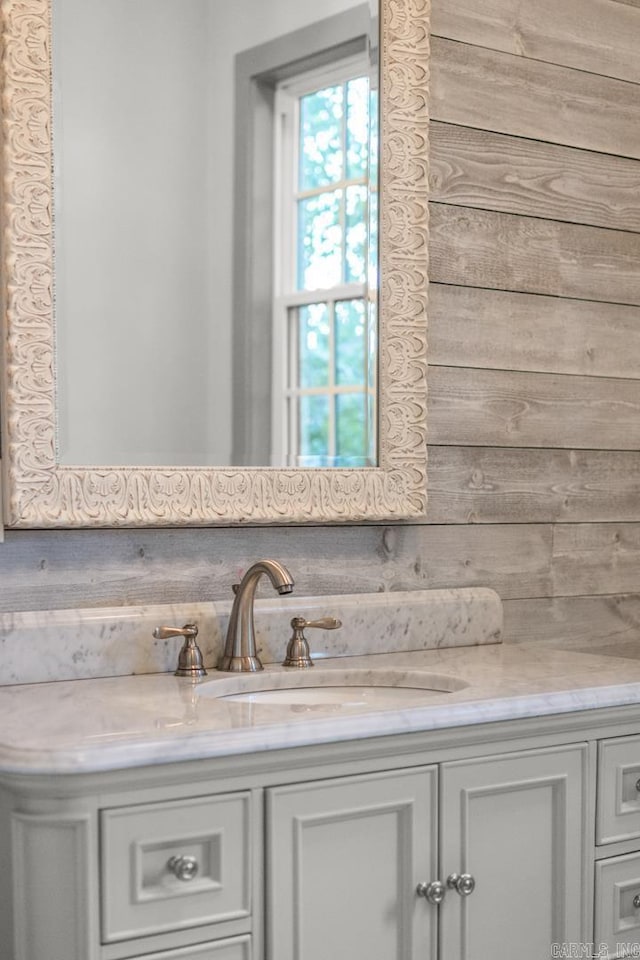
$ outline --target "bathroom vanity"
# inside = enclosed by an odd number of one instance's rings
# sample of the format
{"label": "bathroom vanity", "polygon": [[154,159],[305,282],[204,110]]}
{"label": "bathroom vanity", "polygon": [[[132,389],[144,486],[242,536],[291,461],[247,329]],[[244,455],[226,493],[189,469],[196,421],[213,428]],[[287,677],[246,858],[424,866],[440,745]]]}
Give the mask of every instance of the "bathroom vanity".
{"label": "bathroom vanity", "polygon": [[[4,687],[0,692],[1,848],[4,866],[1,895],[2,960],[179,960],[322,960],[330,956],[372,960],[489,960],[543,960],[554,945],[595,943],[595,956],[612,958],[640,935],[640,719],[640,661],[535,647],[494,645],[323,659],[308,695],[282,666],[268,665],[252,694],[253,679],[212,673],[199,684],[164,674]],[[368,703],[356,693],[337,702],[314,703],[313,690],[349,688],[356,675],[372,687],[441,684],[422,701]],[[259,696],[259,689],[280,691],[280,703]],[[298,690],[287,704],[287,689]]]}
{"label": "bathroom vanity", "polygon": [[[502,647],[491,628],[475,640],[460,615],[437,628],[437,611],[405,630],[406,600],[385,617],[370,598],[376,630],[346,632],[333,651],[319,638],[312,675],[323,696],[302,685],[286,700],[291,678],[279,667],[287,637],[281,625],[260,639],[268,668],[258,681],[209,675],[198,682],[171,676],[175,647],[156,648],[150,663],[151,632],[118,631],[82,624],[81,639],[69,650],[56,611],[23,643],[14,624],[0,635],[0,960],[546,960],[556,944],[559,955],[618,957],[640,934],[640,661],[528,646]],[[55,88],[61,113],[60,62],[52,58],[51,27],[62,11],[54,0],[11,0],[3,5],[3,369],[2,373],[4,522],[9,529],[351,522],[423,518],[426,506],[426,322],[430,3],[425,0],[391,0],[365,5],[381,28],[369,39],[350,13],[338,47],[349,54],[369,43],[380,65],[380,251],[372,298],[379,302],[375,386],[376,462],[339,468],[272,463],[272,457],[202,460],[182,454],[135,463],[87,450],[82,461],[61,451],[59,385],[65,382],[61,262],[60,155],[51,138]],[[228,330],[259,331],[251,353],[235,350],[244,380],[257,395],[258,414],[228,428],[231,435],[261,424],[269,405],[270,316],[260,325],[242,309],[238,320],[187,353],[187,363],[170,364],[145,379],[134,357],[132,328],[121,351],[136,375],[117,376],[106,366],[107,387],[100,392],[90,374],[88,397],[116,395],[138,380],[164,433],[178,403],[205,379],[191,374],[188,390],[150,390],[206,355],[231,368]],[[267,300],[257,286],[266,248],[258,223],[249,255],[256,277],[233,271],[241,306]],[[208,667],[221,653],[211,611],[191,608],[186,616],[157,619],[153,627],[199,622]],[[262,167],[271,150],[239,149],[234,166],[240,177],[221,192],[249,200],[254,154]],[[155,237],[171,239],[168,271],[153,263],[153,284],[176,273],[176,253],[189,251],[171,228],[144,215]],[[185,344],[185,320],[206,313],[185,305],[191,283],[178,284],[173,333]],[[308,60],[325,60],[327,21],[318,32],[314,15],[304,32]],[[234,245],[217,223],[223,243],[202,272],[215,294],[215,316],[231,279],[211,282],[208,270]],[[120,304],[137,304],[123,284],[122,234],[114,242],[122,268],[106,270],[108,295],[116,286]],[[260,90],[273,100],[275,71],[263,68],[245,79],[250,101]],[[166,117],[186,114],[157,99],[163,139],[152,166],[167,152]],[[70,337],[82,371],[103,352]],[[90,286],[91,305],[106,304],[108,333],[123,313]],[[94,79],[99,30],[91,41],[77,44]],[[306,603],[286,616],[344,616]],[[80,248],[97,235],[94,219],[85,230],[71,230]],[[198,122],[201,83],[184,96]],[[267,37],[243,40],[243,54],[255,54]],[[180,441],[194,420],[187,414],[176,428]],[[148,330],[141,326],[142,357],[150,357]],[[153,42],[133,46],[135,65]],[[148,168],[131,160],[125,137],[126,170]],[[193,235],[180,203],[179,224]],[[283,77],[292,63],[285,58],[277,65]],[[102,435],[89,415],[91,438]],[[233,222],[248,220],[238,205]],[[132,13],[121,18],[129,36]]]}

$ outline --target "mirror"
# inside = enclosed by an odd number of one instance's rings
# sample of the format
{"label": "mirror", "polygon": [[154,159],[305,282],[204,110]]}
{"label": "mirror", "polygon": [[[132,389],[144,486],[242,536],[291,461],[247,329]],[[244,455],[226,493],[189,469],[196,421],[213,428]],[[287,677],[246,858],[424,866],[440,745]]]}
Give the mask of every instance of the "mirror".
{"label": "mirror", "polygon": [[335,0],[319,12],[316,0],[134,0],[53,0],[54,314],[57,338],[58,457],[62,465],[313,466],[375,466],[376,264],[367,285],[367,265],[377,225],[374,215],[377,105],[377,19],[363,0]]}
{"label": "mirror", "polygon": [[[418,516],[425,507],[425,354],[428,24],[427,0],[384,0],[379,15],[368,3],[339,0],[324,4],[320,18],[312,0],[179,0],[24,0],[5,5],[4,102],[6,356],[4,367],[5,513],[7,526],[92,526],[353,520]],[[382,150],[378,175],[378,89]]]}

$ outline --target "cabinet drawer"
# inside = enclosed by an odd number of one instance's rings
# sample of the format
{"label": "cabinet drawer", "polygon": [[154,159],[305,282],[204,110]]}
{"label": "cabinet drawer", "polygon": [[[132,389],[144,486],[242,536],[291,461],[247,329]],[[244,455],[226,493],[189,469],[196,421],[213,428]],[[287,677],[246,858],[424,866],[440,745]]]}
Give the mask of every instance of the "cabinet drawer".
{"label": "cabinet drawer", "polygon": [[[602,944],[607,944],[607,960],[630,954],[627,945],[638,944],[640,940],[640,909],[635,907],[633,903],[635,897],[640,894],[640,854],[632,854],[598,861],[596,867],[595,943],[597,947]],[[626,945],[627,954],[623,952]]]}
{"label": "cabinet drawer", "polygon": [[122,940],[205,924],[250,918],[250,793],[237,793],[218,796],[109,809],[101,812],[102,885],[101,890],[103,943]]}
{"label": "cabinet drawer", "polygon": [[640,736],[632,736],[600,741],[598,760],[598,809],[596,839],[598,845],[640,837]]}
{"label": "cabinet drawer", "polygon": [[251,937],[247,935],[173,950],[150,954],[144,954],[143,960],[252,960]]}

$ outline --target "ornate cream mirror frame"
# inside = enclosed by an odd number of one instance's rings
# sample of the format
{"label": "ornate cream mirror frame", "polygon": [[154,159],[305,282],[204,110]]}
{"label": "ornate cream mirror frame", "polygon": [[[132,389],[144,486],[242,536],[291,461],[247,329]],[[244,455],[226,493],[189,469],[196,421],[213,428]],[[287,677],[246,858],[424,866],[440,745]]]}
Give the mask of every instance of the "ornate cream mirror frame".
{"label": "ornate cream mirror frame", "polygon": [[379,466],[362,469],[75,467],[56,463],[55,348],[53,297],[50,0],[2,0],[3,195],[3,453],[6,525],[14,528],[152,526],[185,526],[246,523],[327,522],[409,518],[423,515],[426,507],[426,343],[429,27],[430,0],[381,0],[381,190],[379,377]]}

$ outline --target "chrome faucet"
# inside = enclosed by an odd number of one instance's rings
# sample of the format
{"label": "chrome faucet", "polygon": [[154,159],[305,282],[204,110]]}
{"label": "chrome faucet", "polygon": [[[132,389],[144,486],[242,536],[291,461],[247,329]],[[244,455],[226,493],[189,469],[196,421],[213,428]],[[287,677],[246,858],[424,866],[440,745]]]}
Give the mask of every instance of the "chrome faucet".
{"label": "chrome faucet", "polygon": [[264,573],[269,577],[274,588],[282,595],[292,593],[294,581],[286,568],[277,561],[266,559],[254,563],[245,573],[240,583],[233,585],[235,597],[229,620],[224,653],[218,664],[218,670],[230,672],[254,672],[264,669],[256,651],[254,620],[254,601],[257,584]]}

